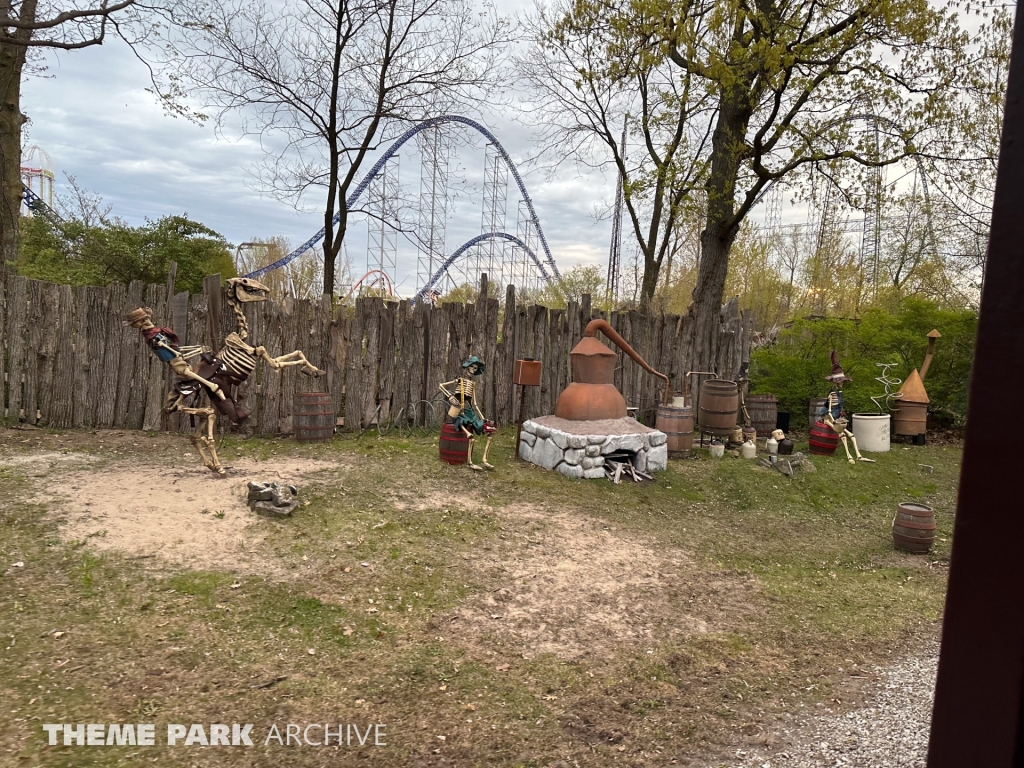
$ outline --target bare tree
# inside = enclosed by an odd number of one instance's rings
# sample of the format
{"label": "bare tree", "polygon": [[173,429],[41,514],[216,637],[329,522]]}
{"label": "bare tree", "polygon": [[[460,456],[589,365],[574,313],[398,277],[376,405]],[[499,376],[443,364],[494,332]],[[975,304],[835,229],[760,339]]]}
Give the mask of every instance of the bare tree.
{"label": "bare tree", "polygon": [[164,71],[197,88],[218,113],[222,129],[228,115],[241,115],[243,134],[259,136],[267,157],[258,174],[258,184],[298,206],[311,194],[323,194],[324,245],[324,291],[330,291],[335,283],[335,267],[348,226],[347,199],[370,152],[411,124],[457,106],[471,105],[487,95],[508,26],[488,7],[482,12],[469,0],[287,0],[271,4],[250,0],[208,4],[200,0],[189,0],[174,15],[181,32],[170,41],[174,56]]}
{"label": "bare tree", "polygon": [[679,77],[667,60],[649,55],[650,39],[639,38],[617,48],[614,57],[608,53],[619,42],[609,26],[573,12],[579,5],[563,0],[528,22],[532,46],[518,61],[518,67],[535,92],[535,111],[543,122],[542,140],[558,164],[570,162],[587,167],[612,170],[622,181],[623,201],[642,260],[642,273],[636,285],[642,306],[648,307],[653,296],[662,267],[670,257],[673,231],[683,214],[691,193],[703,182],[703,160],[708,154],[713,97],[696,77]]}
{"label": "bare tree", "polygon": [[20,172],[22,128],[27,118],[21,111],[21,87],[28,50],[33,49],[75,50],[102,44],[111,30],[116,30],[119,20],[128,23],[137,18],[136,0],[0,0],[0,262],[15,261],[18,251],[18,230],[22,192]]}
{"label": "bare tree", "polygon": [[[322,294],[322,264],[315,251],[309,250],[299,256],[280,269],[268,274],[262,281],[271,290],[271,296],[280,299],[287,297],[298,299],[312,299]],[[291,246],[286,238],[279,236],[266,238],[256,238],[239,244],[236,248],[234,262],[238,274],[248,274],[274,262],[291,252]]]}

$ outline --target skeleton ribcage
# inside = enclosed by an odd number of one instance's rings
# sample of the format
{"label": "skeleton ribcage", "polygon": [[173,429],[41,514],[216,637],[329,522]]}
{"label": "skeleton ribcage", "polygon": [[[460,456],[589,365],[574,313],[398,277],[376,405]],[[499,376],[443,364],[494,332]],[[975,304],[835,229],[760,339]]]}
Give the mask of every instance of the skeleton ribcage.
{"label": "skeleton ribcage", "polygon": [[222,363],[227,374],[232,378],[240,382],[245,380],[252,372],[256,366],[256,358],[242,350],[237,349],[230,346],[225,346],[218,355],[218,357]]}
{"label": "skeleton ribcage", "polygon": [[465,397],[465,399],[470,400],[474,397],[475,389],[475,382],[467,379],[459,379],[459,385],[455,388],[454,393],[457,396],[461,395]]}

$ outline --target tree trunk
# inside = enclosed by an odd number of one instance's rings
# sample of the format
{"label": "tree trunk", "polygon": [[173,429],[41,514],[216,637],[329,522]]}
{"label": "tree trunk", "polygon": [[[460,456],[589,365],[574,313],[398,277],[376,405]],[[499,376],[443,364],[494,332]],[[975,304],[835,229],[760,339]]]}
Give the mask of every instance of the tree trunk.
{"label": "tree trunk", "polygon": [[741,83],[723,91],[720,100],[718,119],[712,138],[711,170],[707,182],[707,214],[705,227],[701,234],[701,250],[699,268],[690,311],[694,318],[694,370],[710,370],[717,355],[721,308],[728,269],[729,252],[738,231],[739,222],[735,214],[735,188],[743,156],[745,134],[751,115],[749,90]]}
{"label": "tree trunk", "polygon": [[[26,47],[0,43],[0,262],[14,262],[18,254],[18,229],[22,196],[22,185],[20,173],[22,127],[26,119],[20,108],[20,91],[22,71],[25,61]],[[30,13],[34,20],[35,3],[31,2]],[[30,4],[26,2],[22,9],[22,17]]]}

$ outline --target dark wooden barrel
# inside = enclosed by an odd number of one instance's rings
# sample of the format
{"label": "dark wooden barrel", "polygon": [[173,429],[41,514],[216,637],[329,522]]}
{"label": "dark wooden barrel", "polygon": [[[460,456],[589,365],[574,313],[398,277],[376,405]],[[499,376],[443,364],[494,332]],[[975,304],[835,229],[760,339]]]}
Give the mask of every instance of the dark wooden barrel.
{"label": "dark wooden barrel", "polygon": [[822,422],[817,422],[812,426],[810,434],[809,443],[810,452],[815,455],[830,456],[834,454],[839,441],[839,436],[831,427]]}
{"label": "dark wooden barrel", "polygon": [[827,398],[811,398],[809,402],[808,421],[808,425],[812,426],[819,420],[818,411],[824,408],[827,402]]}
{"label": "dark wooden barrel", "polygon": [[469,439],[451,423],[445,423],[441,430],[439,448],[441,460],[453,465],[459,465],[467,463],[468,459]]}
{"label": "dark wooden barrel", "polygon": [[332,395],[328,392],[295,392],[293,415],[293,427],[296,440],[306,442],[329,441],[334,434],[335,416]]}
{"label": "dark wooden barrel", "polygon": [[927,433],[927,404],[907,401],[898,401],[894,418],[894,432],[898,435],[915,437]]}
{"label": "dark wooden barrel", "polygon": [[736,427],[739,402],[737,382],[719,379],[711,379],[702,383],[700,389],[698,415],[698,422],[702,433],[722,437],[729,437]]}
{"label": "dark wooden barrel", "polygon": [[905,502],[898,505],[898,510],[893,522],[892,531],[895,548],[914,553],[927,553],[934,542],[936,527],[933,509],[925,505],[912,502]]}
{"label": "dark wooden barrel", "polygon": [[669,456],[677,458],[685,458],[689,456],[693,442],[693,411],[691,406],[676,407],[669,405],[659,405],[657,410],[656,423],[656,428],[667,435],[667,443]]}
{"label": "dark wooden barrel", "polygon": [[777,408],[777,398],[771,394],[751,394],[746,396],[745,405],[753,427],[756,431],[758,438],[767,439],[776,428],[778,415]]}

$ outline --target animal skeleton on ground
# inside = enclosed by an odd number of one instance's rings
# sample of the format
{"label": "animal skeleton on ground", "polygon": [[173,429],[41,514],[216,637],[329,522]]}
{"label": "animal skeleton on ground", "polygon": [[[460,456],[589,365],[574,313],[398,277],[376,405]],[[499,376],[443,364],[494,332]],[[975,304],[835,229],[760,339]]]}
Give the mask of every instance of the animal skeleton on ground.
{"label": "animal skeleton on ground", "polygon": [[[181,346],[176,335],[169,328],[157,328],[151,321],[153,311],[148,308],[138,308],[127,314],[126,324],[138,329],[155,354],[170,366],[178,376],[164,411],[170,413],[177,412],[199,417],[200,422],[191,439],[206,466],[222,477],[227,473],[216,455],[214,429],[218,412],[235,425],[242,424],[250,414],[230,394],[232,388],[246,382],[261,358],[277,371],[294,366],[302,366],[301,371],[312,376],[321,376],[325,373],[312,365],[300,350],[272,358],[262,346],[252,346],[247,343],[248,326],[241,304],[267,300],[270,289],[257,281],[245,278],[232,278],[227,281],[227,300],[236,317],[238,329],[225,337],[223,347],[214,355],[207,346]],[[198,402],[205,391],[213,407],[199,407]],[[188,363],[194,357],[200,357],[196,363]]]}

